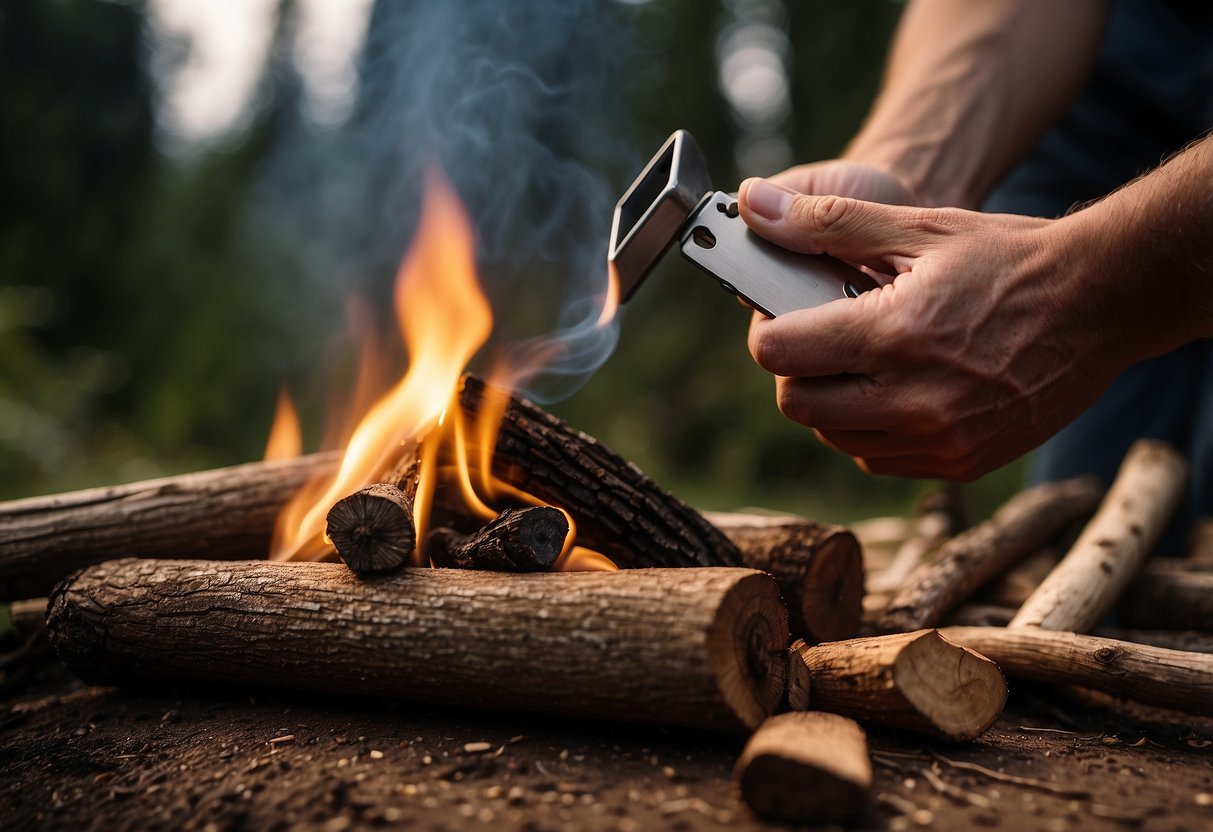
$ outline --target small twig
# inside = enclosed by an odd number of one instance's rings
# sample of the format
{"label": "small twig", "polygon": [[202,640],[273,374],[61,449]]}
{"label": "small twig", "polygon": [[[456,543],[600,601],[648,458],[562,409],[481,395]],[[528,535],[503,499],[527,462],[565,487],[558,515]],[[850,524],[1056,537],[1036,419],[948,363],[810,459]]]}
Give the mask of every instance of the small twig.
{"label": "small twig", "polygon": [[920,773],[923,777],[932,787],[945,796],[959,803],[966,803],[980,809],[987,809],[993,807],[993,802],[983,795],[968,791],[958,786],[946,782],[934,771],[929,768],[923,768]]}
{"label": "small twig", "polygon": [[911,815],[918,810],[918,806],[911,801],[894,794],[888,793],[880,793],[875,796],[876,802],[887,806],[899,814],[904,815]]}
{"label": "small twig", "polygon": [[1067,787],[1041,780],[1003,773],[988,768],[975,763],[951,760],[935,752],[931,752],[931,756],[940,762],[951,767],[976,773],[992,779],[1025,787],[1039,789],[1063,796],[1089,798],[1091,794],[1086,790]]}
{"label": "small twig", "polygon": [[1026,732],[1039,733],[1051,733],[1055,734],[1077,736],[1079,732],[1061,729],[1042,727],[1037,727],[1018,725],[1018,730]]}

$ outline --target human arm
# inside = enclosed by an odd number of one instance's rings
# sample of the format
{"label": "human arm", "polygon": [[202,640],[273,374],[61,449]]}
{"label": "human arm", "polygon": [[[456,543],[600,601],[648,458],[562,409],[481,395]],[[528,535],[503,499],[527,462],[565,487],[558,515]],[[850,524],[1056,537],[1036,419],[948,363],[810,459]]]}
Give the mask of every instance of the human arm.
{"label": "human arm", "polygon": [[894,38],[882,88],[863,127],[847,148],[842,159],[792,168],[772,179],[799,192],[841,195],[885,203],[977,207],[997,181],[1033,147],[1043,133],[1062,116],[1090,74],[1108,16],[1108,0],[982,0],[916,0],[908,5]]}
{"label": "human arm", "polygon": [[898,277],[891,283],[858,297],[767,319],[755,315],[749,343],[757,363],[776,375],[780,409],[873,473],[970,480],[1020,456],[1050,436],[1088,406],[1127,365],[1213,333],[1213,140],[1207,138],[1160,168],[1085,209],[1058,220],[881,205],[844,198],[807,196],[764,188],[758,179],[742,183],[739,206],[747,224],[762,236],[792,251],[829,254]]}

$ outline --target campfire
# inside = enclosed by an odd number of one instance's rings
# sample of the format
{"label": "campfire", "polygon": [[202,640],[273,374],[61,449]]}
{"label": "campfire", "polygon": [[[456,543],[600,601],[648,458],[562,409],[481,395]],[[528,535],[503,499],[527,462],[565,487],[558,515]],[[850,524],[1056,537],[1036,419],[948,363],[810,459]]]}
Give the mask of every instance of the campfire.
{"label": "campfire", "polygon": [[[410,362],[406,374],[363,414],[338,451],[301,456],[290,407],[281,405],[267,460],[238,467],[1,505],[0,574],[5,599],[50,595],[48,628],[59,655],[74,673],[92,682],[178,681],[259,685],[752,734],[736,770],[742,794],[755,810],[769,816],[823,821],[853,818],[865,802],[872,775],[864,732],[855,721],[882,724],[955,743],[975,739],[995,723],[1007,698],[1006,675],[1087,687],[1166,707],[1213,714],[1213,660],[1162,630],[1208,628],[1213,587],[1198,560],[1142,565],[1177,502],[1185,474],[1179,456],[1158,442],[1135,445],[1109,491],[1089,479],[1047,484],[1018,494],[991,518],[965,530],[951,495],[937,495],[890,547],[851,529],[796,517],[701,513],[660,487],[617,453],[515,393],[512,381],[542,369],[543,350],[528,352],[536,366],[497,365],[482,379],[465,371],[493,327],[489,307],[476,281],[472,229],[451,187],[434,174],[427,184],[423,220],[398,276],[395,311]],[[1138,630],[1100,631],[1100,618],[1124,595]],[[616,287],[603,286],[600,326],[614,317]]]}

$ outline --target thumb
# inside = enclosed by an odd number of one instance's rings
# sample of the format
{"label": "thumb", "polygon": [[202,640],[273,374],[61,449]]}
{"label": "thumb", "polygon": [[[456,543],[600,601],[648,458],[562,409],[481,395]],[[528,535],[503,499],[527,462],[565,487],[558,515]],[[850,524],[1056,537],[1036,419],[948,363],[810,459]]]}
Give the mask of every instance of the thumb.
{"label": "thumb", "polygon": [[825,254],[893,274],[903,270],[898,267],[921,255],[933,237],[930,227],[921,221],[924,209],[885,205],[842,197],[797,194],[767,180],[751,178],[742,183],[739,194],[739,205],[742,217],[753,231],[769,241],[793,251],[812,254]]}

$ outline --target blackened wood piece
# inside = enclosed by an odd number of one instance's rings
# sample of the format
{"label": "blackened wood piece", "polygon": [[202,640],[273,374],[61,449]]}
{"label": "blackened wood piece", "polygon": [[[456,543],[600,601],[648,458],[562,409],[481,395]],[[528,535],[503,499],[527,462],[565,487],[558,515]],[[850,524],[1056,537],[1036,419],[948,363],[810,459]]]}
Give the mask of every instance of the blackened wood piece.
{"label": "blackened wood piece", "polygon": [[[743,558],[730,540],[694,509],[656,485],[643,472],[598,441],[524,399],[512,395],[506,404],[492,464],[493,473],[504,481],[570,513],[576,525],[578,544],[605,554],[621,568],[695,566],[742,566]],[[465,374],[460,387],[460,407],[472,422],[485,402],[487,385],[480,378]]]}
{"label": "blackened wood piece", "polygon": [[126,484],[0,503],[0,602],[46,595],[58,580],[85,566],[118,557],[241,559],[267,557],[275,521],[284,504],[311,479],[333,472],[340,454],[320,453],[289,460],[265,461]]}
{"label": "blackened wood piece", "polygon": [[544,506],[521,509],[507,509],[485,526],[470,535],[464,535],[448,528],[435,529],[428,537],[427,553],[436,566],[454,568],[517,572],[549,571],[559,557],[569,530],[566,516],[558,509]]}
{"label": "blackened wood piece", "polygon": [[771,576],[750,569],[659,569],[518,574],[414,567],[373,582],[361,582],[339,563],[174,561],[127,559],[92,566],[60,584],[50,601],[48,631],[53,645],[72,671],[93,682],[145,684],[154,681],[264,686],[352,695],[377,695],[424,702],[740,732],[754,729],[775,710],[786,690],[786,614]]}
{"label": "blackened wood piece", "polygon": [[416,541],[411,498],[393,484],[378,483],[362,489],[340,500],[331,507],[326,517],[327,533],[343,562],[359,577],[388,574],[399,570],[409,563],[416,546]]}

